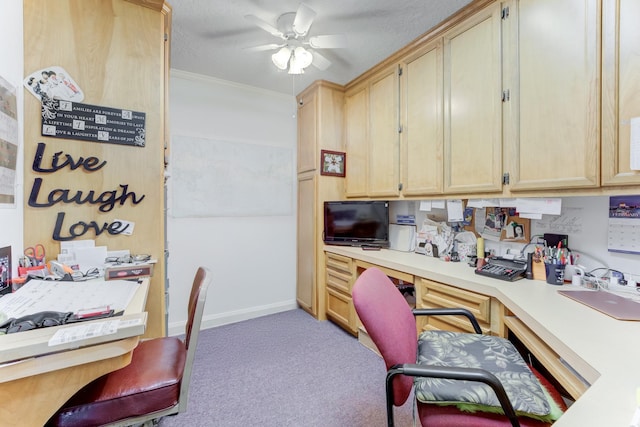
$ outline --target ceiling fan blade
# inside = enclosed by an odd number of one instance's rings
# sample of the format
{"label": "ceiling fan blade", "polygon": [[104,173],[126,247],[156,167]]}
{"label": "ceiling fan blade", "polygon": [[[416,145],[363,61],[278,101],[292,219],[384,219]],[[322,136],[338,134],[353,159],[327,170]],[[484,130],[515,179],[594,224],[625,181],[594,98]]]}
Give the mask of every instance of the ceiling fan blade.
{"label": "ceiling fan blade", "polygon": [[284,38],[284,35],[276,28],[267,22],[259,18],[254,15],[246,15],[245,18],[246,19],[255,25],[275,36],[278,37]]}
{"label": "ceiling fan blade", "polygon": [[244,50],[251,52],[256,52],[270,50],[274,50],[285,46],[285,44],[281,44],[271,43],[273,44],[268,44],[251,47],[244,48]]}
{"label": "ceiling fan blade", "polygon": [[319,36],[314,36],[309,38],[309,43],[310,47],[315,48],[343,48],[347,47],[347,40],[346,36],[342,35],[321,35]]}
{"label": "ceiling fan blade", "polygon": [[325,57],[320,54],[316,51],[313,51],[312,54],[313,58],[312,65],[319,69],[323,71],[330,67],[332,63]]}
{"label": "ceiling fan blade", "polygon": [[317,14],[313,9],[301,2],[297,12],[293,24],[293,30],[298,36],[302,36],[306,35],[309,30],[311,26],[313,21]]}

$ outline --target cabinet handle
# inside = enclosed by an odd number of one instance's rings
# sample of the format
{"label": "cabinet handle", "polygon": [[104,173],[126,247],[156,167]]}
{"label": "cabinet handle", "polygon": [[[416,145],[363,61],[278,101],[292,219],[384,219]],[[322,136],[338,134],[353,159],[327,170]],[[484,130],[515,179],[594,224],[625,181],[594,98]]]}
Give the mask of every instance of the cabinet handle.
{"label": "cabinet handle", "polygon": [[508,7],[504,7],[501,12],[501,18],[502,20],[506,20],[509,16],[509,7],[507,6]]}

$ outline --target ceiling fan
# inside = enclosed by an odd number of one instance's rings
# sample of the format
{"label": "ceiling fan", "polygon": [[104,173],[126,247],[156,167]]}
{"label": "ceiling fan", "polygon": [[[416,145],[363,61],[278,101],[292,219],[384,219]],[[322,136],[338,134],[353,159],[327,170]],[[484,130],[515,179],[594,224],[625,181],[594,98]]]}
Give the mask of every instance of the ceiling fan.
{"label": "ceiling fan", "polygon": [[337,48],[346,48],[346,37],[342,35],[322,35],[307,37],[310,28],[317,13],[304,3],[300,3],[296,12],[290,12],[280,15],[275,26],[253,15],[245,15],[246,19],[276,37],[283,40],[279,43],[274,43],[247,48],[248,51],[255,51],[277,50],[272,56],[272,60],[276,67],[282,70],[288,70],[288,74],[303,74],[305,68],[312,65],[321,70],[325,70],[332,64],[329,60],[316,51],[316,49]]}

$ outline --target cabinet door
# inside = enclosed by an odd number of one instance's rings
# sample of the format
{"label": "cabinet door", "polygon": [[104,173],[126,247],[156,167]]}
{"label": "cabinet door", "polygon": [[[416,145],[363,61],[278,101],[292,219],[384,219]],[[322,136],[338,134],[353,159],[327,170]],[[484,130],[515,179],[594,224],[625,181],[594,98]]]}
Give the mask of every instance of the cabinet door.
{"label": "cabinet door", "polygon": [[517,129],[510,133],[505,145],[514,149],[509,156],[511,161],[509,167],[511,190],[588,188],[599,186],[599,120],[600,116],[599,87],[599,67],[600,35],[599,0],[520,0],[512,3],[505,25],[509,28],[510,52],[506,66],[515,68],[507,72],[513,77],[510,89],[511,123],[517,123]]}
{"label": "cabinet door", "polygon": [[368,191],[368,195],[372,197],[385,196],[399,196],[399,93],[398,66],[394,65],[372,78],[369,89],[369,121],[370,125],[368,150],[369,156]]}
{"label": "cabinet door", "polygon": [[640,26],[637,21],[640,16],[640,3],[636,0],[605,0],[603,6],[603,101],[602,120],[603,124],[602,135],[602,185],[640,185],[640,168],[631,169],[632,148],[631,143],[631,120],[634,119],[635,125],[640,126],[638,122],[640,115]]}
{"label": "cabinet door", "polygon": [[318,133],[317,124],[318,111],[317,104],[317,91],[312,91],[298,100],[298,111],[297,115],[298,121],[298,141],[297,172],[299,173],[314,170],[318,167],[316,154],[317,150],[317,137]]}
{"label": "cabinet door", "polygon": [[401,157],[402,191],[405,196],[441,194],[443,190],[443,84],[442,41],[440,40],[405,59],[402,66],[403,72],[401,78],[402,110]]}
{"label": "cabinet door", "polygon": [[501,67],[500,8],[498,3],[483,10],[444,35],[444,121],[445,125],[444,134],[444,193],[464,193],[497,192],[502,190],[502,144]]}
{"label": "cabinet door", "polygon": [[315,175],[311,174],[305,177],[299,177],[298,182],[298,203],[297,226],[297,271],[296,292],[297,302],[301,307],[316,316],[316,303],[315,299],[316,289],[316,266],[315,237],[315,193],[316,179]]}
{"label": "cabinet door", "polygon": [[367,195],[367,189],[368,157],[367,149],[368,127],[368,93],[367,86],[361,86],[346,94],[345,95],[345,137],[346,159],[345,193],[346,197],[363,197]]}

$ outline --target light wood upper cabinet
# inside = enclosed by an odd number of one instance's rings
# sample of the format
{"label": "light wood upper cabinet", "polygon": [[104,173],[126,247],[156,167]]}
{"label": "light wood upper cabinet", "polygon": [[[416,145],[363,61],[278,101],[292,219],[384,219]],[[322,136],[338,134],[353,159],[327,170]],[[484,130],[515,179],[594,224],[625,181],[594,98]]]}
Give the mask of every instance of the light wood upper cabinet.
{"label": "light wood upper cabinet", "polygon": [[575,189],[599,186],[600,158],[599,127],[600,109],[599,91],[600,35],[600,0],[521,0],[508,3],[509,15],[505,20],[505,72],[506,78],[505,87],[510,93],[510,99],[505,105],[505,111],[508,115],[505,149],[509,149],[507,171],[510,175],[510,187],[511,191],[547,189]]}
{"label": "light wood upper cabinet", "polygon": [[640,28],[634,21],[640,14],[640,2],[632,0],[481,0],[397,53],[347,86],[345,109],[347,162],[346,197],[379,197],[392,198],[430,196],[473,197],[480,194],[510,197],[555,194],[600,194],[640,183],[640,170],[631,169],[631,121],[640,115],[640,78]]}
{"label": "light wood upper cabinet", "polygon": [[345,192],[346,197],[362,197],[367,196],[368,168],[368,119],[369,115],[368,104],[368,85],[361,85],[350,91],[345,94],[345,105],[344,109],[345,117],[345,133],[346,165]]}
{"label": "light wood upper cabinet", "polygon": [[300,99],[298,103],[298,123],[303,123],[305,126],[298,126],[297,172],[300,173],[315,170],[318,166],[318,146],[317,142],[318,124],[317,116],[318,106],[317,104],[318,100],[317,91],[306,92]]}
{"label": "light wood upper cabinet", "polygon": [[418,195],[441,194],[443,190],[443,57],[442,39],[439,39],[405,58],[402,62],[401,91],[401,173],[402,193],[407,196]]}
{"label": "light wood upper cabinet", "polygon": [[398,77],[399,69],[398,65],[393,65],[372,78],[369,89],[370,126],[368,146],[369,163],[368,176],[368,196],[372,197],[391,196],[398,196],[400,179],[399,174],[400,163],[399,156],[399,84]]}
{"label": "light wood upper cabinet", "polygon": [[502,90],[501,67],[501,9],[498,3],[484,9],[448,32],[444,36],[444,192],[452,194],[502,191],[502,107],[501,96]]}
{"label": "light wood upper cabinet", "polygon": [[398,66],[397,64],[382,71],[345,94],[345,141],[347,156],[345,193],[346,197],[398,197],[400,178],[399,141],[399,93]]}
{"label": "light wood upper cabinet", "polygon": [[640,16],[640,3],[636,0],[603,0],[603,55],[602,78],[603,82],[602,97],[602,185],[640,185],[640,171],[630,169],[631,152],[631,119],[640,117],[640,26],[637,21]]}

